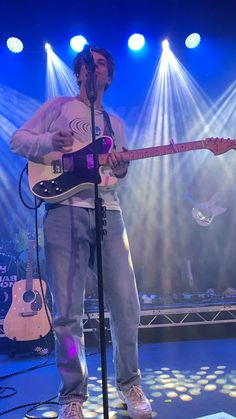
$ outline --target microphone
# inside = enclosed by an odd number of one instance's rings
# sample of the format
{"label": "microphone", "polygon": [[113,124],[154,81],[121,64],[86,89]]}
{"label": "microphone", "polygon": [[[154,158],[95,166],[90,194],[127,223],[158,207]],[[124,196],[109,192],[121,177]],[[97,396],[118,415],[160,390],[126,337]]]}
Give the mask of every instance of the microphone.
{"label": "microphone", "polygon": [[96,67],[94,59],[92,54],[91,47],[87,44],[84,48],[84,50],[83,59],[87,70],[86,91],[87,96],[90,102],[94,102],[96,100],[97,94],[97,74],[95,73]]}
{"label": "microphone", "polygon": [[84,52],[83,59],[87,68],[88,71],[95,71],[96,66],[95,65],[94,59],[92,54],[91,47],[88,45],[87,44],[84,48]]}

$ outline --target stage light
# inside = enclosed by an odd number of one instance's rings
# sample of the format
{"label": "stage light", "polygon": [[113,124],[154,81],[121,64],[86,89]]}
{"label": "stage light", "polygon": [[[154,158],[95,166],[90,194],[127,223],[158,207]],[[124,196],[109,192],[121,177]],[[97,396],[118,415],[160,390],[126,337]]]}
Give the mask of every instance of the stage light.
{"label": "stage light", "polygon": [[187,38],[186,37],[185,44],[187,48],[192,48],[190,49],[196,48],[199,44],[201,40],[201,38],[199,34],[197,33],[194,33],[190,34]]}
{"label": "stage light", "polygon": [[169,41],[166,39],[162,41],[162,49],[164,50],[168,50],[169,48]]}
{"label": "stage light", "polygon": [[48,99],[55,96],[75,96],[78,92],[78,87],[76,79],[71,68],[66,65],[66,63],[61,60],[59,56],[55,54],[53,50],[50,47],[47,51],[47,73],[46,80],[47,78],[46,90],[46,94]]}
{"label": "stage light", "polygon": [[10,51],[14,53],[20,53],[23,49],[23,45],[22,41],[18,38],[14,37],[11,37],[7,39],[7,46]]}
{"label": "stage light", "polygon": [[81,35],[78,35],[71,38],[70,43],[71,48],[76,52],[81,52],[86,44],[88,44],[86,38]]}
{"label": "stage light", "polygon": [[49,43],[45,43],[45,49],[47,53],[51,51],[52,51],[52,47]]}
{"label": "stage light", "polygon": [[128,40],[128,46],[131,50],[135,51],[139,51],[140,50],[144,47],[145,43],[145,39],[143,35],[137,33],[132,35],[131,35]]}

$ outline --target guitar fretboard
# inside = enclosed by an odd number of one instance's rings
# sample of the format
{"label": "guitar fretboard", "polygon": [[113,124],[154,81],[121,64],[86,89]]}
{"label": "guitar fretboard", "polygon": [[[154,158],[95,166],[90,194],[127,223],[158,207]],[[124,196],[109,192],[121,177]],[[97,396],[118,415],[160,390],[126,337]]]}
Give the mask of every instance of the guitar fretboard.
{"label": "guitar fretboard", "polygon": [[[202,149],[207,148],[203,139],[198,141],[194,141],[185,143],[173,144],[159,146],[133,150],[125,151],[118,153],[123,156],[124,160],[128,161],[131,160],[135,160],[170,154],[172,154],[189,151],[198,149]],[[108,154],[99,154],[99,161],[100,165],[106,164]]]}

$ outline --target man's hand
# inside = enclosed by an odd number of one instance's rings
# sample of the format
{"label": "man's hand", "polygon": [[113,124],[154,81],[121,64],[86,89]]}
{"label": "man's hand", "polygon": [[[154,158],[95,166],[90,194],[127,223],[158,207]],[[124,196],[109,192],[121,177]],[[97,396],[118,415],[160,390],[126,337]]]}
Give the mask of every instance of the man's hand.
{"label": "man's hand", "polygon": [[55,133],[52,138],[52,143],[54,150],[59,151],[63,153],[72,151],[72,146],[74,141],[73,136],[73,132],[59,131]]}
{"label": "man's hand", "polygon": [[[127,172],[129,164],[129,161],[125,160],[123,154],[118,152],[112,151],[113,152],[109,153],[108,159],[108,163],[110,166],[114,174],[117,178],[121,178],[125,176]],[[127,151],[128,150],[123,147],[123,151]]]}

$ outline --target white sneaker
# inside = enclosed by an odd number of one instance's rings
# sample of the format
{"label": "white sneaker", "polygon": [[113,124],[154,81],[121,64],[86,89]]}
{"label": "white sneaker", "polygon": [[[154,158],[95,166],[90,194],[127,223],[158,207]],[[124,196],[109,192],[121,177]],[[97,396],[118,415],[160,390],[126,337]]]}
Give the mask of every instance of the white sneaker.
{"label": "white sneaker", "polygon": [[82,410],[82,404],[79,402],[72,402],[70,403],[61,405],[58,419],[84,419],[84,416]]}
{"label": "white sneaker", "polygon": [[148,419],[152,417],[152,409],[149,401],[145,396],[141,387],[137,385],[133,385],[129,390],[125,391],[119,391],[118,389],[118,394],[121,400],[127,405],[128,415],[133,419]]}

